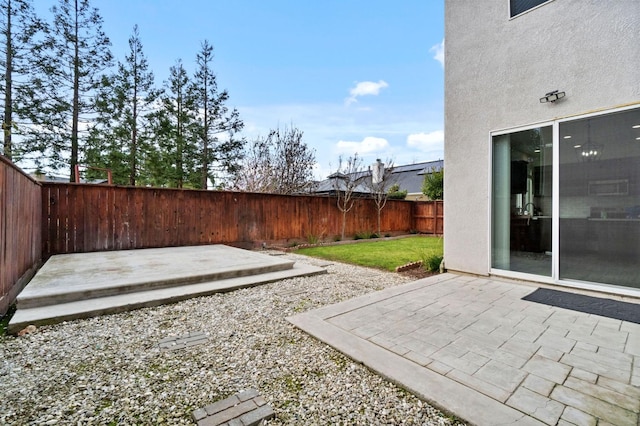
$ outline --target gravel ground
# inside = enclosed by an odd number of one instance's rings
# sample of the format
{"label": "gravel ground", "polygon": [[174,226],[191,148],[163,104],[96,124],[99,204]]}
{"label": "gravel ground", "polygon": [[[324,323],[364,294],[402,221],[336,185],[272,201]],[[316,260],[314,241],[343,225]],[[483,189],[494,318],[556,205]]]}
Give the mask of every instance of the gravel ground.
{"label": "gravel ground", "polygon": [[[406,282],[411,279],[397,274],[334,263],[327,266],[328,275],[291,279],[258,287],[193,299],[174,304],[44,327],[24,337],[0,336],[0,424],[144,424],[192,424],[190,415],[192,411],[244,389],[257,388],[277,413],[268,425],[353,425],[401,424],[406,425],[449,425],[457,423],[422,401],[289,324],[284,317]],[[205,344],[175,351],[159,351],[158,342],[164,338],[194,331],[206,332],[210,340]],[[326,266],[329,262],[286,253],[288,259]]]}

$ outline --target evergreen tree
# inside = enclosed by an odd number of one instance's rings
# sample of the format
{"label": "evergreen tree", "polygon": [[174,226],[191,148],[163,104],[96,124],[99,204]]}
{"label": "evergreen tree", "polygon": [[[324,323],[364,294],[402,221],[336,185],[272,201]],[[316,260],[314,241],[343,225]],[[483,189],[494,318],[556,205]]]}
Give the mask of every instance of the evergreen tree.
{"label": "evergreen tree", "polygon": [[206,39],[202,44],[200,52],[196,56],[197,69],[194,75],[192,88],[197,116],[198,147],[199,151],[197,161],[200,168],[200,174],[192,177],[192,184],[197,187],[207,189],[209,178],[214,184],[216,180],[212,174],[212,168],[214,167],[226,174],[235,172],[242,154],[244,140],[234,138],[235,134],[243,128],[243,123],[236,108],[230,111],[225,104],[230,97],[226,90],[219,92],[215,73],[211,69],[213,58],[213,48]]}
{"label": "evergreen tree", "polygon": [[179,59],[175,66],[171,66],[169,80],[165,82],[165,90],[161,98],[161,107],[155,114],[155,136],[157,141],[156,152],[151,153],[146,164],[151,170],[152,184],[156,185],[182,188],[189,177],[195,169],[195,146],[191,141],[196,132],[195,124],[196,120],[194,98],[188,75],[181,61]]}
{"label": "evergreen tree", "polygon": [[65,164],[70,166],[71,181],[75,180],[75,166],[78,162],[81,145],[87,134],[93,120],[92,116],[95,112],[95,95],[102,82],[102,74],[111,64],[110,41],[102,30],[102,20],[97,9],[91,7],[89,0],[58,0],[58,4],[52,8],[53,20],[49,34],[45,38],[45,52],[38,52],[38,76],[32,81],[31,102],[34,107],[30,116],[35,131],[29,139],[28,151],[40,152],[48,165],[57,168]]}
{"label": "evergreen tree", "polygon": [[14,142],[12,136],[14,131],[18,129],[18,118],[25,115],[25,110],[28,105],[24,98],[25,93],[29,87],[27,81],[33,66],[33,52],[42,47],[38,45],[38,35],[45,29],[44,24],[35,14],[30,0],[0,0],[0,30],[2,34],[2,43],[0,47],[0,68],[4,77],[3,84],[0,88],[0,94],[3,99],[2,127],[3,131],[3,155],[12,160],[14,152]]}
{"label": "evergreen tree", "polygon": [[431,200],[442,200],[444,193],[444,169],[436,170],[434,167],[429,173],[425,174],[423,179],[422,190],[423,194],[427,196]]}
{"label": "evergreen tree", "polygon": [[117,73],[103,80],[103,85],[96,100],[96,106],[98,113],[97,125],[92,130],[85,156],[87,164],[111,169],[113,173],[114,183],[136,185],[145,154],[148,150],[147,146],[149,117],[159,93],[154,87],[154,77],[144,54],[137,24],[129,40],[130,51],[123,62],[119,62]]}

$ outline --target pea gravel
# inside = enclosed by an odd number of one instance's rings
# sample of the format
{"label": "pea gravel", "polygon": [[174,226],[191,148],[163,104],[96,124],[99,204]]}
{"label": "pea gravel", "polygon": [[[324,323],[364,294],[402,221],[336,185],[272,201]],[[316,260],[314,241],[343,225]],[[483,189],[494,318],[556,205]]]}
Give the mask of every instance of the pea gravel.
{"label": "pea gravel", "polygon": [[[0,424],[70,424],[121,425],[192,424],[191,411],[243,390],[257,388],[277,413],[266,425],[370,425],[387,424],[410,425],[445,425],[460,424],[398,387],[292,326],[285,317],[407,282],[409,278],[393,273],[314,259],[290,253],[285,256],[294,260],[327,267],[328,274],[287,280],[248,289],[188,300],[174,304],[43,327],[23,337],[0,336]],[[203,344],[173,351],[162,351],[158,345],[162,339],[203,331],[209,339]]]}

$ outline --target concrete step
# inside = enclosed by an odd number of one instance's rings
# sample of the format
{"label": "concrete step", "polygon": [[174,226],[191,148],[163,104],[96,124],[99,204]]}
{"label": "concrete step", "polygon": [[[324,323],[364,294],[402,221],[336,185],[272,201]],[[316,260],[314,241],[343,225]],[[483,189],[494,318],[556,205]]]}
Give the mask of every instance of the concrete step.
{"label": "concrete step", "polygon": [[261,274],[287,270],[293,268],[294,262],[254,252],[220,245],[168,248],[58,255],[51,257],[17,298],[17,309],[27,309],[152,290]]}
{"label": "concrete step", "polygon": [[250,275],[231,277],[225,279],[160,288],[148,289],[131,293],[112,295],[84,300],[73,301],[52,305],[27,308],[20,306],[8,325],[8,332],[14,334],[31,324],[36,325],[54,324],[65,321],[127,311],[144,307],[148,307],[171,303],[195,297],[260,285],[289,278],[327,273],[325,269],[303,264],[294,264],[292,268],[284,270],[266,272],[256,275]]}

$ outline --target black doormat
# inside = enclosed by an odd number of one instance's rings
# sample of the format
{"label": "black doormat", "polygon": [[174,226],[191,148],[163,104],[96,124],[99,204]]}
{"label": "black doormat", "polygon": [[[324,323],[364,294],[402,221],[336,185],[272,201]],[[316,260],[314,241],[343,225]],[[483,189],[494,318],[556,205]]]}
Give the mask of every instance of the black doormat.
{"label": "black doormat", "polygon": [[539,288],[532,293],[522,298],[524,300],[596,315],[640,324],[640,304],[631,303],[618,301],[610,299],[600,298],[548,289],[543,288]]}

